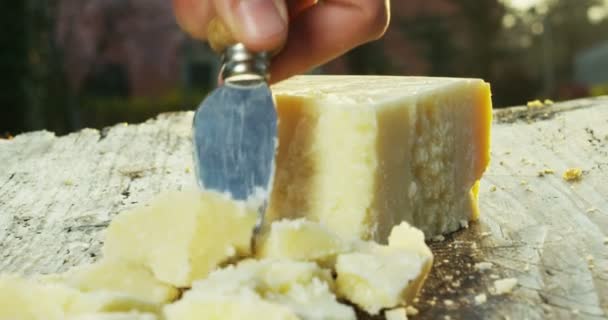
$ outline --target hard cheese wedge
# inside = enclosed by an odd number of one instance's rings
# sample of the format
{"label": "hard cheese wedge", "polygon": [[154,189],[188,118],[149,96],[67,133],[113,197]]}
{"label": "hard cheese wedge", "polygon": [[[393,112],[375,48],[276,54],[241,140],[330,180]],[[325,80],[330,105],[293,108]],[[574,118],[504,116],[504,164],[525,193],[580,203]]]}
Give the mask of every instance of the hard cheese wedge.
{"label": "hard cheese wedge", "polygon": [[262,258],[283,258],[307,261],[315,261],[326,267],[333,267],[335,260],[337,254],[346,252],[351,250],[352,245],[349,241],[340,237],[334,232],[322,225],[305,219],[298,219],[294,220],[285,220],[275,221],[262,235],[256,245],[256,256]]}
{"label": "hard cheese wedge", "polygon": [[314,263],[274,259],[246,260],[235,266],[231,266],[214,272],[206,279],[196,282],[180,301],[165,307],[165,316],[167,320],[188,319],[249,319],[253,317],[257,319],[305,319],[309,320],[334,319],[355,319],[355,313],[351,307],[338,303],[335,296],[329,291],[332,281],[329,271],[321,269]]}
{"label": "hard cheese wedge", "polygon": [[[354,303],[370,314],[376,314],[383,309],[409,305],[420,289],[432,266],[433,256],[429,249],[424,242],[424,236],[421,231],[410,227],[408,223],[404,222],[392,229],[388,246],[367,242],[361,243],[359,247],[355,252],[338,255],[336,265],[337,277],[336,281],[338,295]],[[408,240],[404,244],[402,240]]]}
{"label": "hard cheese wedge", "polygon": [[165,303],[173,301],[178,296],[179,292],[175,287],[161,282],[155,278],[151,272],[140,265],[121,261],[112,261],[105,259],[92,264],[75,267],[62,274],[42,277],[41,281],[62,283],[79,290],[83,292],[102,291],[110,291],[123,293],[142,300],[157,303]]}
{"label": "hard cheese wedge", "polygon": [[216,193],[202,193],[195,191],[170,192],[158,197],[148,206],[118,215],[108,227],[103,251],[105,258],[112,260],[122,260],[149,268],[158,280],[180,287],[189,287],[193,281],[204,277],[221,263],[233,258],[250,254],[252,233],[257,220],[257,212]]}
{"label": "hard cheese wedge", "polygon": [[365,76],[299,76],[274,85],[272,89],[276,98],[279,117],[279,144],[275,182],[267,216],[269,221],[290,217],[305,217],[322,222],[342,236],[377,240],[385,244],[392,226],[406,220],[422,230],[428,237],[457,230],[462,222],[477,219],[476,185],[489,161],[489,137],[491,118],[490,86],[481,80],[471,79]]}

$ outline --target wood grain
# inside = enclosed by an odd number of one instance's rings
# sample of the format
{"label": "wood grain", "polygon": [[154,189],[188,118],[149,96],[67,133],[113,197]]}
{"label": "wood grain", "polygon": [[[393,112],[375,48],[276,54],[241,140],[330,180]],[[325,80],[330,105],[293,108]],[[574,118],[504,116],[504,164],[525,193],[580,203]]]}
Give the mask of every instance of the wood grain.
{"label": "wood grain", "polygon": [[[492,162],[481,183],[480,196],[481,219],[466,229],[448,236],[444,241],[430,244],[436,256],[436,263],[416,306],[421,313],[412,319],[602,319],[608,318],[608,106],[608,97],[571,101],[537,109],[521,107],[496,111],[492,137]],[[96,260],[100,252],[104,230],[113,216],[121,211],[145,202],[162,190],[194,186],[190,137],[192,113],[162,114],[146,123],[135,125],[122,124],[100,131],[88,129],[59,138],[48,132],[34,132],[20,135],[11,140],[0,140],[0,272],[28,274],[59,272],[72,266]],[[518,285],[511,294],[495,296],[490,293],[495,279],[517,277]],[[560,176],[569,167],[583,168],[582,180],[568,183]],[[479,262],[491,262],[494,267],[482,273],[473,266]],[[482,293],[487,294],[488,302],[479,305],[474,304],[474,297]],[[538,174],[549,168],[555,173]]]}

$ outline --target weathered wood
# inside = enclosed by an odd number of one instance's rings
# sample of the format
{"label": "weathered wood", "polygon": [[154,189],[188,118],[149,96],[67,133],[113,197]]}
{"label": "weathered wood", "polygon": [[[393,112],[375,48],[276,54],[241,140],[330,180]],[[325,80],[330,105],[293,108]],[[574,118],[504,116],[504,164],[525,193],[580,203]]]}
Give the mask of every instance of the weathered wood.
{"label": "weathered wood", "polygon": [[[445,241],[431,244],[436,257],[433,271],[416,306],[420,311],[419,319],[441,319],[446,316],[456,319],[569,319],[573,318],[600,319],[608,316],[608,196],[608,98],[576,100],[539,109],[517,108],[496,111],[492,137],[492,163],[481,183],[480,195],[482,219],[468,228],[447,237]],[[26,133],[11,140],[0,140],[0,272],[14,272],[26,274],[58,272],[72,266],[95,260],[99,254],[104,229],[115,214],[146,201],[160,191],[194,185],[190,138],[192,113],[163,114],[140,125],[118,125],[103,131],[85,130],[61,137],[45,132]],[[493,296],[489,292],[495,278],[516,277],[519,284],[511,295]],[[579,182],[565,182],[560,175],[569,167],[581,167],[585,172]],[[493,268],[484,272],[475,271],[476,262],[493,262]],[[488,302],[475,306],[474,296],[481,293],[487,294]],[[555,173],[538,176],[543,169],[553,169]],[[451,300],[454,305],[446,306],[445,299]]]}

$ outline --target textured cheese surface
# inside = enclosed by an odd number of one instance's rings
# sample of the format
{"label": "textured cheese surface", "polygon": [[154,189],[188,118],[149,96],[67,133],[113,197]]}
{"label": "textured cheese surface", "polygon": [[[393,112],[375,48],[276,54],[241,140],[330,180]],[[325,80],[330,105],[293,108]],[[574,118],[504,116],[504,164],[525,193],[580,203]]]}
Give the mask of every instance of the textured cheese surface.
{"label": "textured cheese surface", "polygon": [[385,311],[385,319],[388,320],[406,320],[408,319],[405,308],[396,308],[398,309],[394,309]]}
{"label": "textured cheese surface", "polygon": [[284,218],[307,217],[321,222],[344,237],[357,237],[385,242],[392,227],[402,221],[407,221],[419,228],[429,237],[459,229],[460,221],[477,219],[476,183],[481,177],[489,161],[489,137],[491,118],[491,105],[489,84],[477,79],[365,76],[299,76],[274,85],[272,89],[276,99],[279,118],[279,145],[274,186],[266,221]]}
{"label": "textured cheese surface", "polygon": [[285,219],[272,223],[268,231],[264,233],[256,245],[256,256],[263,258],[285,258],[297,260],[314,261],[329,267],[333,266],[336,255],[351,250],[350,242],[340,237],[334,232],[322,225],[305,219],[287,220]]}
{"label": "textured cheese surface", "polygon": [[75,267],[62,274],[50,276],[42,277],[41,280],[62,283],[83,292],[102,291],[111,291],[124,293],[142,300],[157,303],[165,303],[173,301],[179,294],[178,290],[173,286],[163,283],[156,279],[150,271],[142,266],[120,261],[110,261],[104,259],[93,264]]}
{"label": "textured cheese surface", "polygon": [[258,319],[298,319],[311,320],[334,319],[355,319],[355,313],[351,307],[338,303],[330,290],[332,279],[328,270],[323,270],[313,263],[274,259],[265,259],[261,260],[245,260],[236,265],[212,272],[208,278],[195,282],[192,289],[186,293],[180,301],[165,307],[166,320],[189,319],[247,319],[254,315]]}
{"label": "textured cheese surface", "polygon": [[252,232],[257,220],[257,212],[228,200],[224,196],[214,193],[203,193],[196,191],[169,192],[158,197],[148,206],[118,215],[111,223],[107,230],[103,252],[106,259],[122,260],[141,265],[151,270],[156,278],[164,282],[180,287],[189,287],[193,280],[202,278],[224,261],[250,253]]}
{"label": "textured cheese surface", "polygon": [[125,294],[107,291],[83,292],[59,283],[46,283],[35,280],[22,278],[15,276],[1,276],[0,281],[0,319],[5,320],[11,319],[26,320],[61,320],[71,317],[82,316],[95,313],[112,313],[141,312],[155,314],[160,311],[160,305],[147,302]]}
{"label": "textured cheese surface", "polygon": [[[336,282],[338,295],[354,303],[364,310],[371,314],[377,314],[383,309],[407,305],[412,302],[429,272],[432,264],[432,254],[424,242],[424,237],[420,231],[409,227],[405,221],[400,225],[395,227],[391,235],[391,239],[405,239],[414,240],[404,245],[398,241],[387,245],[381,245],[371,242],[362,243],[357,251],[338,255],[336,266],[337,278]],[[411,236],[411,232],[417,232],[420,236]]]}
{"label": "textured cheese surface", "polygon": [[91,313],[80,315],[67,317],[67,320],[156,320],[159,318],[153,314],[148,313],[128,312],[122,313]]}

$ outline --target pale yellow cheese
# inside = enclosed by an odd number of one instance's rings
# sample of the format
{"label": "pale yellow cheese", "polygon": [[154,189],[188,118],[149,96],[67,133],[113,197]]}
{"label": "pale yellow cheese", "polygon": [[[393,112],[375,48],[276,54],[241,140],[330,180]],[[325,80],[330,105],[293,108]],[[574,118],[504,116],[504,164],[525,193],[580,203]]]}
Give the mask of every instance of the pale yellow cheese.
{"label": "pale yellow cheese", "polygon": [[130,312],[126,313],[91,313],[67,317],[66,320],[157,320],[158,318],[156,315],[148,313]]}
{"label": "pale yellow cheese", "polygon": [[432,254],[424,242],[424,237],[421,231],[410,227],[406,222],[394,227],[389,238],[389,246],[369,242],[361,243],[357,251],[338,255],[336,264],[337,282],[337,295],[355,304],[370,314],[376,314],[383,309],[409,305],[420,289],[430,270],[433,258]]}
{"label": "pale yellow cheese", "polygon": [[490,86],[481,80],[471,79],[365,76],[298,76],[272,86],[279,116],[279,145],[274,186],[266,221],[284,218],[306,217],[321,222],[342,236],[376,240],[385,243],[392,226],[406,220],[419,228],[429,237],[459,229],[462,221],[477,219],[477,182],[481,177],[489,161],[489,135],[491,119]]}
{"label": "pale yellow cheese", "polygon": [[264,259],[262,260],[245,260],[236,265],[212,272],[206,279],[195,282],[191,290],[185,293],[182,299],[165,307],[165,316],[167,320],[188,319],[246,319],[254,316],[259,319],[302,319],[306,320],[337,319],[355,319],[355,313],[351,307],[338,303],[330,290],[332,279],[328,270],[323,270],[313,263],[276,259]]}
{"label": "pale yellow cheese", "polygon": [[398,309],[387,310],[384,312],[386,320],[406,320],[408,319],[405,308],[396,308]]}
{"label": "pale yellow cheese", "polygon": [[173,286],[163,283],[156,279],[150,271],[140,265],[121,261],[113,261],[102,259],[102,260],[92,264],[77,266],[62,274],[42,277],[43,281],[52,281],[65,284],[83,292],[100,291],[112,291],[125,294],[146,301],[157,303],[166,303],[174,300],[179,295],[179,291]]}
{"label": "pale yellow cheese", "polygon": [[337,254],[349,251],[352,246],[349,241],[340,237],[334,232],[322,225],[305,219],[285,220],[287,219],[273,222],[267,231],[265,230],[256,245],[256,256],[262,258],[285,258],[297,260],[314,261],[319,263],[324,266],[332,267]]}
{"label": "pale yellow cheese", "polygon": [[85,293],[60,283],[47,283],[32,279],[27,279],[10,275],[0,276],[0,319],[39,320],[45,320],[64,319],[71,316],[84,315],[92,313],[137,312],[159,313],[160,305],[140,300],[131,296],[119,293],[107,291],[98,291]]}
{"label": "pale yellow cheese", "polygon": [[221,263],[239,256],[250,255],[253,229],[257,221],[258,213],[241,204],[229,200],[222,195],[209,192],[201,193],[197,191],[169,192],[158,197],[148,206],[119,214],[108,227],[103,251],[105,258],[112,260],[122,260],[143,266],[151,270],[156,278],[164,282],[180,287],[189,287],[193,281],[204,277]]}

